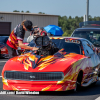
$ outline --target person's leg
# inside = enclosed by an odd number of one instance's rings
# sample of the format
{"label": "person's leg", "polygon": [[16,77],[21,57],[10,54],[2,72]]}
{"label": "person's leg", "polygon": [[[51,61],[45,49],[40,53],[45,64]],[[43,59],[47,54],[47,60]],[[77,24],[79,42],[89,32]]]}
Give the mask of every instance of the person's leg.
{"label": "person's leg", "polygon": [[17,56],[17,53],[15,49],[12,49],[13,53],[13,55],[12,53],[13,57]]}
{"label": "person's leg", "polygon": [[6,45],[8,52],[9,58],[13,58],[11,57],[17,56],[16,50],[12,48],[6,44]]}

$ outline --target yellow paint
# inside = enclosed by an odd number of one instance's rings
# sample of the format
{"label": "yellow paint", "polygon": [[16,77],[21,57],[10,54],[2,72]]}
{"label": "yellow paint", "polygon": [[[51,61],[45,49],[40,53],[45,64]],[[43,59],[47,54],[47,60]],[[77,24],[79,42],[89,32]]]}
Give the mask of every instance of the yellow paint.
{"label": "yellow paint", "polygon": [[51,89],[49,88],[53,85],[51,85],[47,86],[47,87],[42,89],[42,91],[47,91],[49,89]]}
{"label": "yellow paint", "polygon": [[24,67],[26,70],[30,69],[28,68],[33,66],[32,65],[31,60],[30,62],[27,58],[27,62],[28,62],[27,64],[24,60]]}
{"label": "yellow paint", "polygon": [[7,85],[8,87],[8,84],[7,79],[6,79],[2,77],[2,80],[3,84]]}
{"label": "yellow paint", "polygon": [[12,85],[13,90],[17,90],[18,92],[18,89],[13,86]]}
{"label": "yellow paint", "polygon": [[36,58],[36,60],[39,59],[35,57],[35,55],[30,55],[29,58],[31,61],[35,61]]}
{"label": "yellow paint", "polygon": [[63,87],[58,88],[56,91],[63,91],[63,88],[62,90]]}
{"label": "yellow paint", "polygon": [[64,83],[63,79],[62,81],[58,81],[57,84],[59,84]]}

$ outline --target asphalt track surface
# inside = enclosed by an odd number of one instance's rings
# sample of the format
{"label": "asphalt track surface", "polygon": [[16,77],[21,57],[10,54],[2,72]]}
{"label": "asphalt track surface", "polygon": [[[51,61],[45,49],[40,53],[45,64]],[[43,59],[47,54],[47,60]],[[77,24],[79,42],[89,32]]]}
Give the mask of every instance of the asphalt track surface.
{"label": "asphalt track surface", "polygon": [[[22,100],[100,100],[100,81],[99,81],[95,84],[97,85],[92,85],[88,87],[84,88],[83,87],[80,91],[76,92],[72,91],[60,92],[39,92],[39,94],[0,94],[0,100],[19,100],[17,99]],[[4,65],[8,59],[0,59],[0,73],[2,72],[2,69]],[[2,89],[2,80],[1,73],[0,75],[0,93],[3,92],[5,91]]]}

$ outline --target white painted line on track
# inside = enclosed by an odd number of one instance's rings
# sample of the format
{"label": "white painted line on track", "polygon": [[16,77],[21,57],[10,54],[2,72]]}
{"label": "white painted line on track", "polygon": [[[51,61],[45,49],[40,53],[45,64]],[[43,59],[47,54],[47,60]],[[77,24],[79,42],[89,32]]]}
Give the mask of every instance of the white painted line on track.
{"label": "white painted line on track", "polygon": [[100,100],[100,95],[99,97],[94,100]]}
{"label": "white painted line on track", "polygon": [[0,77],[2,77],[1,75]]}
{"label": "white painted line on track", "polygon": [[0,61],[1,62],[8,62],[6,61]]}

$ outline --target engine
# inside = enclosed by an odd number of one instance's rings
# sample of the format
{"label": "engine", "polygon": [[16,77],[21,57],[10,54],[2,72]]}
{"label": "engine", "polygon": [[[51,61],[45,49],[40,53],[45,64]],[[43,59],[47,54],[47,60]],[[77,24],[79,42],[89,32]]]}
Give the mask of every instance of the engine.
{"label": "engine", "polygon": [[39,48],[39,51],[38,49],[37,54],[44,57],[45,56],[52,55],[58,51],[59,50],[54,43],[50,40],[48,36],[38,36],[40,37],[36,37],[34,41],[35,41],[36,46],[40,47]]}

